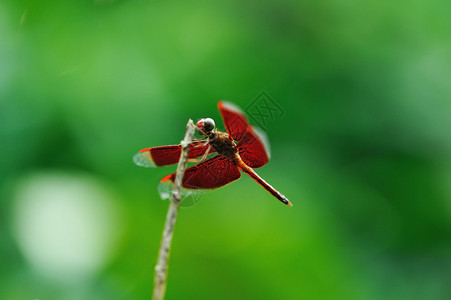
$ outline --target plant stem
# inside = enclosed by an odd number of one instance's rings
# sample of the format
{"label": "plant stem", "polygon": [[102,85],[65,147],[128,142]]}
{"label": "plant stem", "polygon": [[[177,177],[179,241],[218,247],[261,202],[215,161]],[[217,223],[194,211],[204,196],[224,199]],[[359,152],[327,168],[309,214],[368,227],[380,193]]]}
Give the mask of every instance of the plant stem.
{"label": "plant stem", "polygon": [[167,214],[162,236],[157,263],[155,267],[155,274],[153,296],[153,300],[160,300],[164,299],[166,289],[166,285],[168,266],[168,262],[173,234],[179,207],[181,200],[181,185],[186,166],[187,158],[188,160],[189,147],[192,141],[194,135],[195,125],[191,119],[187,122],[187,126],[184,140],[181,141],[182,148],[179,162],[177,168],[174,187],[170,197],[170,205]]}

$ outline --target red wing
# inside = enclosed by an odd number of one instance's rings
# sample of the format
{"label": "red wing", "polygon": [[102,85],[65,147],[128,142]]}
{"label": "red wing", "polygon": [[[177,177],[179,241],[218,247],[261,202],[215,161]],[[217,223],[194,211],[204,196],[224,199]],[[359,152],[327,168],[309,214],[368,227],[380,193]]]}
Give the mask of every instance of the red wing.
{"label": "red wing", "polygon": [[266,164],[269,160],[270,156],[270,152],[269,143],[267,139],[266,134],[260,130],[249,125],[245,134],[238,144],[238,148],[239,154],[242,159],[246,164],[252,168],[258,168]]}
{"label": "red wing", "polygon": [[[235,166],[231,160],[221,155],[216,156],[204,162],[186,169],[182,184],[183,187],[189,189],[211,189],[220,187],[240,178],[241,174],[237,166]],[[175,178],[175,172],[163,178],[160,182],[164,182],[168,180],[174,182]]]}
{"label": "red wing", "polygon": [[[135,163],[139,166],[147,167],[164,166],[174,164],[178,162],[180,158],[181,150],[181,145],[170,145],[168,146],[162,146],[143,149],[136,153],[133,159]],[[196,158],[201,156],[205,153],[209,146],[210,145],[200,142],[193,142],[190,147],[188,158]],[[209,153],[214,153],[215,151],[212,147]]]}
{"label": "red wing", "polygon": [[222,116],[224,124],[228,133],[234,140],[238,141],[242,138],[245,133],[248,126],[248,121],[245,115],[239,107],[230,102],[220,101],[218,104],[218,108]]}

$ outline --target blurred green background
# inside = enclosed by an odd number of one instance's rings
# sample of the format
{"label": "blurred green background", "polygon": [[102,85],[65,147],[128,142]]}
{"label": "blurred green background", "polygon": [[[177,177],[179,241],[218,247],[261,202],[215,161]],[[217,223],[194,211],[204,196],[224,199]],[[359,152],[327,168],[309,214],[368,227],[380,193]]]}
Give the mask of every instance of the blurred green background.
{"label": "blurred green background", "polygon": [[1,250],[0,299],[149,299],[152,291],[153,271],[168,203],[159,199],[156,189],[158,180],[176,168],[146,169],[133,165],[132,156],[140,148],[177,143],[182,139],[188,118],[213,117],[222,128],[216,103],[224,98],[246,108],[263,89],[269,93],[285,113],[266,124],[272,150],[272,160],[257,172],[290,199],[295,207],[287,208],[245,175],[232,185],[204,194],[197,205],[181,210],[176,227],[168,281],[167,299],[451,299],[451,2],[446,0],[400,1],[153,1],[17,1],[0,2],[0,244]]}

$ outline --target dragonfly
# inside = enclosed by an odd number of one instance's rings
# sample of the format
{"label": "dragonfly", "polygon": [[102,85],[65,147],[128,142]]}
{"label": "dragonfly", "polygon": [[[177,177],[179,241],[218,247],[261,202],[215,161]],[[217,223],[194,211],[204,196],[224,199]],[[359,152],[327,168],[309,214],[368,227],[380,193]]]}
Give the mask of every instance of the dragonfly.
{"label": "dragonfly", "polygon": [[[221,101],[217,104],[227,132],[223,132],[216,129],[214,120],[210,118],[201,118],[196,125],[196,129],[202,139],[195,138],[190,145],[188,156],[188,161],[197,162],[197,164],[186,169],[182,181],[182,188],[189,191],[216,189],[237,180],[241,177],[241,171],[248,175],[272,195],[283,203],[291,207],[292,203],[282,194],[256,173],[254,169],[264,166],[270,160],[270,152],[269,143],[265,133],[257,128],[250,125],[245,115],[239,107],[230,102]],[[146,167],[158,167],[172,165],[178,163],[182,149],[181,145],[168,145],[142,149],[134,155],[133,161],[139,166]],[[160,184],[174,185],[176,172],[161,178]],[[168,198],[170,194],[160,192],[161,198]],[[207,156],[217,154],[211,158]]]}

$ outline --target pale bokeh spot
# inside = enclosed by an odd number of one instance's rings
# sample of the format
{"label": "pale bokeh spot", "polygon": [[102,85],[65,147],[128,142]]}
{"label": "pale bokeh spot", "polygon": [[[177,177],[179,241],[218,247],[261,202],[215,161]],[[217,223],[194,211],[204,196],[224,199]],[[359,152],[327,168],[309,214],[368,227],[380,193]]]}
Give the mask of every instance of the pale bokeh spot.
{"label": "pale bokeh spot", "polygon": [[115,241],[118,236],[118,220],[117,209],[110,191],[94,178],[86,176],[52,172],[35,174],[26,178],[20,182],[17,188],[14,210],[14,231],[20,249],[35,271],[49,279],[66,282],[81,280],[94,275],[99,272],[111,256]]}

